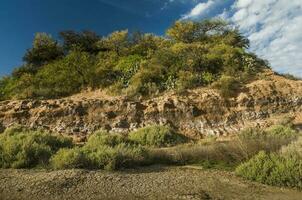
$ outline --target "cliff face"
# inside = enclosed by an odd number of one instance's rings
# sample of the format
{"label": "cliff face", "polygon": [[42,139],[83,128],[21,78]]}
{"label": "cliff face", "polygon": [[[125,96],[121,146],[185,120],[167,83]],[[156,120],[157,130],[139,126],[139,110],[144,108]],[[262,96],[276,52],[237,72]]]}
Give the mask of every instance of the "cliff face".
{"label": "cliff face", "polygon": [[121,97],[112,98],[104,95],[100,95],[96,92],[92,93],[84,93],[67,98],[55,100],[36,100],[8,101],[0,102],[0,130],[15,124],[20,124],[28,127],[37,128],[41,128],[60,133],[70,135],[79,140],[83,140],[90,133],[99,129],[105,129],[114,132],[126,133],[132,130],[151,124],[168,124],[176,128],[184,134],[194,138],[198,138],[207,135],[224,135],[238,132],[240,129],[251,126],[267,126],[273,121],[288,115],[295,117],[297,123],[302,123],[302,81],[295,81],[271,74],[266,74],[265,78],[254,82],[246,86],[246,89],[235,98],[225,100],[214,90],[202,88],[188,91],[186,94],[180,95],[173,93],[167,93],[162,96],[148,100],[136,101]]}

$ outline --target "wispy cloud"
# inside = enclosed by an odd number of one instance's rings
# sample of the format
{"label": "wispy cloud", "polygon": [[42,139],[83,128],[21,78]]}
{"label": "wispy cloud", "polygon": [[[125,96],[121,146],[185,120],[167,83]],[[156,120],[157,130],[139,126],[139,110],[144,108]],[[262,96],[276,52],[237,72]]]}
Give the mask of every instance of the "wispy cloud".
{"label": "wispy cloud", "polygon": [[[216,16],[223,17],[238,25],[241,30],[251,41],[251,50],[257,53],[257,54],[265,59],[269,60],[273,68],[277,71],[285,73],[291,73],[302,77],[302,53],[301,49],[302,43],[302,0],[237,0],[234,4],[224,10],[224,12]],[[190,18],[193,19],[206,17],[221,3],[226,1],[220,0],[210,0],[198,4],[187,14],[182,17],[186,19]]]}

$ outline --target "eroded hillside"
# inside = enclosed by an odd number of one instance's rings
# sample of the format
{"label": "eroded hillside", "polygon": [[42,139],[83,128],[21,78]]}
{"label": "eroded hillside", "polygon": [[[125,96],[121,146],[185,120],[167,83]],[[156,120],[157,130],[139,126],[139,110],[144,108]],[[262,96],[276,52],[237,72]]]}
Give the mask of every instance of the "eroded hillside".
{"label": "eroded hillside", "polygon": [[104,95],[100,92],[91,92],[83,93],[66,98],[51,100],[32,100],[6,101],[0,102],[0,123],[1,129],[17,124],[33,128],[40,128],[72,136],[78,141],[85,140],[86,136],[96,130],[103,129],[114,132],[126,133],[132,130],[151,124],[168,124],[177,129],[182,133],[193,138],[199,138],[206,135],[226,135],[238,132],[243,128],[251,126],[257,126],[264,127],[286,116],[292,116],[297,124],[302,123],[302,81],[296,81],[287,79],[281,76],[276,75],[271,72],[267,72],[262,79],[253,82],[247,85],[245,89],[235,98],[223,99],[216,90],[205,88],[201,88],[190,90],[183,94],[178,94],[174,92],[168,92],[158,97],[146,100],[131,100],[125,97],[111,97]]}

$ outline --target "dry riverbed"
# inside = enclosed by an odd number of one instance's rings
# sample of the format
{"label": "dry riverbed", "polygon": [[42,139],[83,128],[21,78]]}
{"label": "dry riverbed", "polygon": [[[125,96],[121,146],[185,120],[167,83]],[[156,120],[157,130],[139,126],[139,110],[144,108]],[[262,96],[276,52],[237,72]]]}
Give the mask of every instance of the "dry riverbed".
{"label": "dry riverbed", "polygon": [[210,170],[195,169],[190,167],[166,167],[154,166],[148,168],[132,170],[128,170],[120,172],[93,171],[79,170],[54,171],[38,170],[0,170],[0,200],[63,200],[67,199],[86,200],[103,200],[110,199],[114,200],[141,199],[176,199],[184,200],[188,199],[192,200],[207,199],[228,199],[233,200],[238,199],[247,200],[252,199],[259,200],[263,199],[272,200],[302,200],[302,192],[294,190],[266,186],[241,179],[229,172]]}

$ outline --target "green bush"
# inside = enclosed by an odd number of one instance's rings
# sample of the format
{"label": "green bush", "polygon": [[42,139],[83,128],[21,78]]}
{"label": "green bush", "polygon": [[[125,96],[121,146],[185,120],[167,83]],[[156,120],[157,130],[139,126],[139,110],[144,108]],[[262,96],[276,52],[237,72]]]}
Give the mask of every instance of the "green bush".
{"label": "green bush", "polygon": [[51,98],[65,96],[73,94],[79,91],[85,87],[88,87],[92,85],[93,75],[95,72],[95,65],[94,60],[92,56],[85,52],[76,51],[72,51],[66,56],[62,59],[51,63],[46,65],[39,71],[35,77],[35,91],[36,95],[42,97],[47,98]]}
{"label": "green bush", "polygon": [[60,149],[51,159],[51,164],[54,169],[66,169],[83,168],[91,166],[88,160],[88,159],[84,153],[80,148],[75,148],[71,149]]}
{"label": "green bush", "polygon": [[127,137],[121,135],[121,134],[102,132],[104,131],[98,131],[90,136],[88,139],[87,143],[84,146],[90,149],[96,149],[100,147],[98,146],[105,146],[114,147],[122,143],[129,143],[129,139],[128,141]]}
{"label": "green bush", "polygon": [[61,148],[70,147],[72,146],[72,142],[70,139],[64,138],[60,136],[55,136],[45,132],[27,130],[23,128],[18,127],[9,129],[0,135],[0,167],[5,168],[29,168],[38,166],[42,165],[47,165],[51,156],[55,153]]}
{"label": "green bush", "polygon": [[236,168],[236,174],[250,180],[259,182],[270,185],[279,186],[284,186],[291,187],[302,188],[302,160],[292,156],[288,157],[281,156],[277,154],[271,153],[273,154],[268,154],[264,152],[260,152],[260,153],[248,161],[242,164]]}
{"label": "green bush", "polygon": [[139,69],[142,58],[141,56],[137,55],[131,55],[120,59],[118,63],[115,67],[116,70],[120,72],[121,76],[120,79],[124,86],[127,87],[129,86],[130,78],[131,80],[132,76],[136,74]]}
{"label": "green bush", "polygon": [[129,139],[142,145],[149,146],[157,147],[161,147],[175,145],[181,143],[183,143],[187,141],[186,137],[177,133],[172,129],[169,127],[165,126],[153,125],[154,126],[150,126],[142,128],[129,134]]}
{"label": "green bush", "polygon": [[123,168],[135,167],[146,163],[148,155],[146,149],[140,146],[134,144],[128,141],[125,137],[115,134],[111,134],[103,132],[99,132],[90,136],[87,143],[83,146],[79,148],[69,149],[64,149],[60,150],[57,154],[52,157],[52,165],[55,169],[78,168],[98,169],[115,170]]}
{"label": "green bush", "polygon": [[123,168],[135,167],[143,164],[146,162],[147,154],[145,149],[139,146],[130,145],[128,144],[122,143],[114,147],[106,146],[100,146],[96,149],[89,149],[89,147],[83,147],[83,151],[87,156],[90,163],[90,168],[101,169],[111,170],[115,170]]}
{"label": "green bush", "polygon": [[288,138],[292,137],[296,137],[297,135],[297,131],[292,128],[292,127],[285,125],[275,125],[271,127],[266,130],[268,134],[272,136]]}

